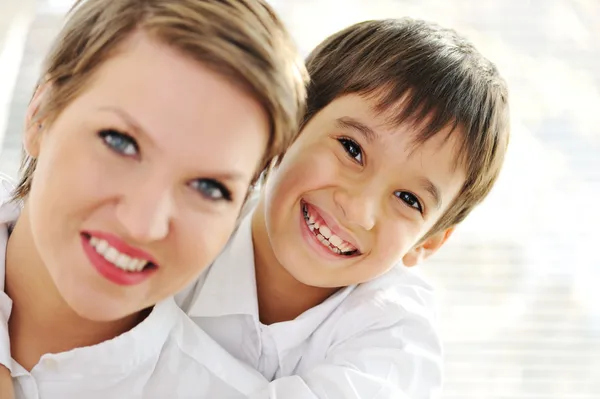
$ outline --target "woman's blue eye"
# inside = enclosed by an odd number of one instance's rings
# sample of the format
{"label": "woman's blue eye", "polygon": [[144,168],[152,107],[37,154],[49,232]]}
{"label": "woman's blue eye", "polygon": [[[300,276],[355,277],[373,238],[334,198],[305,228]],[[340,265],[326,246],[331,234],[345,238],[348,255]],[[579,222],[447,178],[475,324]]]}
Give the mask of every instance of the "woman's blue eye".
{"label": "woman's blue eye", "polygon": [[205,198],[212,201],[222,201],[220,200],[231,201],[232,197],[231,191],[226,188],[225,185],[213,179],[198,179],[191,183],[192,188],[197,191]]}
{"label": "woman's blue eye", "polygon": [[415,209],[421,213],[423,212],[423,210],[421,204],[418,199],[415,195],[409,192],[403,191],[399,191],[394,194],[401,200],[410,207]]}
{"label": "woman's blue eye", "polygon": [[350,139],[346,138],[339,138],[338,140],[343,147],[347,154],[357,162],[362,165],[363,163],[363,155],[361,147],[357,143]]}
{"label": "woman's blue eye", "polygon": [[139,148],[135,140],[130,136],[126,134],[113,130],[102,130],[99,134],[102,139],[107,146],[111,149],[120,154],[127,156],[136,156],[139,152]]}

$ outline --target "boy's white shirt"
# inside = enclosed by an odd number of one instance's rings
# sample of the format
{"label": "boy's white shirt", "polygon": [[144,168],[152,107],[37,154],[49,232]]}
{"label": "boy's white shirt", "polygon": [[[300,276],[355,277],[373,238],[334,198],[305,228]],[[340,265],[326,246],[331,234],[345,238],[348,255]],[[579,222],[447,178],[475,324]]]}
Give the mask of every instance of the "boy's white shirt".
{"label": "boy's white shirt", "polygon": [[290,399],[431,399],[440,397],[442,381],[442,349],[435,325],[435,306],[432,287],[414,270],[399,265],[383,276],[370,282],[342,289],[323,303],[309,310],[294,320],[270,325],[262,325],[259,320],[254,264],[250,208],[226,247],[210,268],[197,281],[176,297],[176,301],[198,326],[220,343],[226,350],[262,373],[271,383],[250,398]]}
{"label": "boy's white shirt", "polygon": [[257,371],[233,357],[187,317],[171,297],[156,305],[149,316],[135,328],[112,340],[93,346],[75,349],[64,353],[44,355],[29,373],[11,358],[8,325],[12,302],[4,292],[6,247],[8,238],[8,225],[16,220],[19,214],[19,207],[7,202],[11,186],[0,178],[0,362],[11,370],[17,399],[52,398],[71,399],[142,398],[146,399],[179,398],[243,398],[269,384]]}

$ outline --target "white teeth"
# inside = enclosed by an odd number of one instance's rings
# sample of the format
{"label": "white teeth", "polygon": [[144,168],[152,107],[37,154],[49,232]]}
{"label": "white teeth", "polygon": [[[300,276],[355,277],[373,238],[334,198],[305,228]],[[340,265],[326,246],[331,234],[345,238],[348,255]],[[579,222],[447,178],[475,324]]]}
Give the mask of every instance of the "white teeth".
{"label": "white teeth", "polygon": [[320,229],[320,233],[327,239],[329,239],[331,236],[331,230],[326,226],[322,226]]}
{"label": "white teeth", "polygon": [[99,240],[95,247],[97,252],[102,255],[104,256],[109,246],[108,242],[104,240]]}
{"label": "white teeth", "polygon": [[148,262],[144,260],[138,259],[132,259],[133,265],[133,270],[141,270],[145,267]]}
{"label": "white teeth", "polygon": [[119,254],[114,262],[115,264],[121,268],[126,269],[128,265],[129,258],[125,255],[123,254]]}
{"label": "white teeth", "polygon": [[331,235],[328,239],[333,245],[339,248],[341,248],[343,241],[342,239],[335,235]]}
{"label": "white teeth", "polygon": [[117,259],[114,263],[119,267],[126,270],[132,271],[133,269],[131,263],[132,259],[128,256],[124,254],[120,254]]}
{"label": "white teeth", "polygon": [[111,247],[110,246],[104,255],[105,259],[112,263],[115,263],[119,255],[119,253],[115,248]]}
{"label": "white teeth", "polygon": [[307,208],[303,208],[304,218],[310,231],[313,232],[320,243],[334,253],[340,254],[348,252],[356,250],[349,244],[336,235],[332,233],[328,226],[322,225],[315,219],[313,215],[309,214]]}
{"label": "white teeth", "polygon": [[143,270],[147,263],[147,261],[142,259],[133,258],[125,254],[121,253],[115,248],[110,246],[106,240],[101,239],[94,237],[90,237],[90,243],[100,255],[120,269],[132,272],[137,272]]}

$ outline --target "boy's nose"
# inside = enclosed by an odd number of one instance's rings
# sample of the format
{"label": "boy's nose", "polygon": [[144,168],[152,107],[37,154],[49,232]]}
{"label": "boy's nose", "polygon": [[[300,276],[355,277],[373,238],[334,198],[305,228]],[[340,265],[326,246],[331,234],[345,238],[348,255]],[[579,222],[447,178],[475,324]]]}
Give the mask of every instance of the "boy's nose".
{"label": "boy's nose", "polygon": [[374,195],[365,189],[349,190],[339,189],[334,194],[334,201],[341,211],[347,223],[356,225],[366,230],[370,230],[375,226],[377,209],[377,200]]}
{"label": "boy's nose", "polygon": [[162,240],[168,235],[173,214],[173,199],[170,190],[148,184],[131,189],[122,199],[117,207],[117,217],[123,228],[132,240],[142,243],[152,242]]}

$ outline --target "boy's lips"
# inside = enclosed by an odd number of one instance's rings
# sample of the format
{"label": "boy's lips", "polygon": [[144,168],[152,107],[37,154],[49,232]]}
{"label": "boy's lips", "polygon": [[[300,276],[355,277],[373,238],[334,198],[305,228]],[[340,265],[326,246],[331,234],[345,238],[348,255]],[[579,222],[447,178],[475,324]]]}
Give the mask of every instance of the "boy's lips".
{"label": "boy's lips", "polygon": [[356,249],[357,254],[362,253],[361,249],[358,244],[358,240],[348,232],[339,225],[333,217],[321,208],[315,205],[304,200],[301,201],[301,206],[304,205],[309,208],[312,212],[317,214],[325,223],[330,230],[334,234],[343,240]]}

